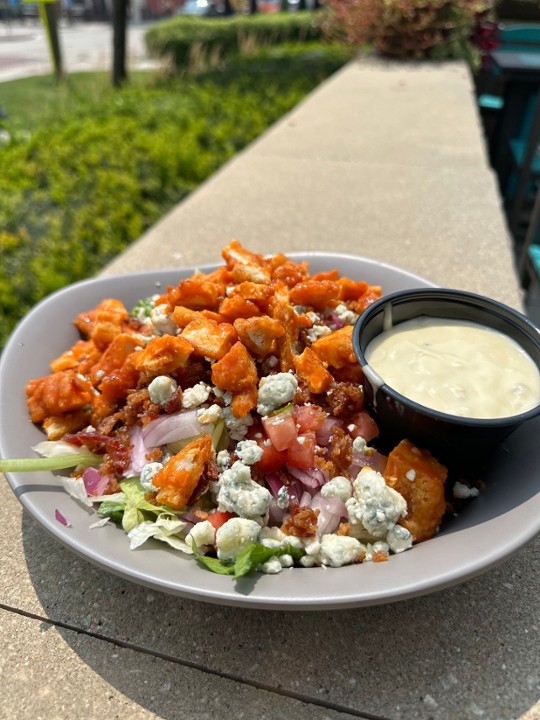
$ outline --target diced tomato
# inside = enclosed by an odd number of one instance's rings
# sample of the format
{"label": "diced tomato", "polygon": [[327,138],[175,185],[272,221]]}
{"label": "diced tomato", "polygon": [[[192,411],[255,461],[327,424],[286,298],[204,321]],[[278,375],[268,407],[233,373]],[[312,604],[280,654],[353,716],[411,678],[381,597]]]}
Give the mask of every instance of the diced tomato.
{"label": "diced tomato", "polygon": [[260,460],[255,463],[255,467],[262,473],[264,474],[277,471],[287,462],[287,451],[278,451],[270,442],[266,445],[264,444],[264,440],[256,440],[263,451],[263,454]]}
{"label": "diced tomato", "polygon": [[314,431],[308,431],[297,438],[294,444],[287,449],[287,464],[299,468],[308,469],[313,468],[315,461],[315,455],[316,439]]}
{"label": "diced tomato", "polygon": [[315,431],[321,427],[327,415],[318,405],[300,405],[294,407],[293,416],[299,433],[303,433],[307,431]]}
{"label": "diced tomato", "polygon": [[262,423],[267,434],[275,449],[279,451],[285,450],[295,443],[298,434],[295,421],[292,414],[284,412],[273,416],[263,418]]}
{"label": "diced tomato", "polygon": [[218,529],[231,518],[235,517],[234,513],[216,510],[216,511],[209,513],[207,519],[213,526],[216,530]]}
{"label": "diced tomato", "polygon": [[[374,419],[366,412],[362,411],[352,415],[347,425],[350,435],[354,438],[361,436],[366,442],[370,442],[374,438],[378,437],[379,433],[379,429]],[[356,426],[350,430],[351,425]]]}

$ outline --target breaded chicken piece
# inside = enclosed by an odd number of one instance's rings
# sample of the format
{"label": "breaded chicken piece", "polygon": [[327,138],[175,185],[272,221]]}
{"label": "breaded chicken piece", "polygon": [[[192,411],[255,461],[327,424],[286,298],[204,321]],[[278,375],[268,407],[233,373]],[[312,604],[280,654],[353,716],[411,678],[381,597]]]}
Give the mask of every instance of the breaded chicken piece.
{"label": "breaded chicken piece", "polygon": [[446,509],[445,492],[445,483],[447,475],[447,468],[438,462],[429,451],[417,447],[408,440],[402,440],[389,454],[384,476],[387,485],[394,489],[403,496],[407,503],[408,514],[398,522],[410,531],[414,542],[420,542],[433,536],[441,522]]}

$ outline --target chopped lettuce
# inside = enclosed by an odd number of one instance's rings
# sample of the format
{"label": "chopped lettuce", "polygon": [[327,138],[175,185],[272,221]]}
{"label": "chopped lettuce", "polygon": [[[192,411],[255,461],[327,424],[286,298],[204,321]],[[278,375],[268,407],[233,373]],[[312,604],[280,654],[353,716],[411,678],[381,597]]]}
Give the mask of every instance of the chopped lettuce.
{"label": "chopped lettuce", "polygon": [[61,478],[62,485],[69,495],[83,504],[88,507],[92,507],[93,503],[88,494],[82,477],[74,477],[69,476]]}
{"label": "chopped lettuce", "polygon": [[125,532],[129,533],[132,529],[146,520],[144,512],[152,513],[154,515],[159,515],[166,510],[163,506],[156,506],[147,501],[145,497],[145,491],[140,484],[138,477],[125,480],[120,483],[121,490],[123,491],[126,499],[122,521],[122,526]]}
{"label": "chopped lettuce", "polygon": [[289,554],[297,561],[303,556],[304,552],[289,545],[279,548],[270,548],[256,542],[246,546],[236,559],[233,565],[227,564],[217,558],[203,555],[198,549],[195,543],[192,544],[193,553],[200,564],[215,573],[227,575],[232,575],[235,579],[249,574],[273,557]]}
{"label": "chopped lettuce", "polygon": [[186,527],[186,522],[163,512],[155,521],[144,521],[134,527],[128,532],[128,536],[131,550],[135,549],[151,538],[162,541],[170,545],[174,548],[191,554],[192,550],[180,536]]}
{"label": "chopped lettuce", "polygon": [[52,471],[66,469],[74,467],[83,467],[98,466],[103,460],[102,456],[92,453],[84,446],[78,447],[62,441],[42,441],[32,448],[43,457],[36,458],[0,459],[0,472],[15,472]]}
{"label": "chopped lettuce", "polygon": [[125,502],[114,500],[104,500],[100,505],[97,511],[98,515],[109,519],[118,524],[122,522],[125,506]]}

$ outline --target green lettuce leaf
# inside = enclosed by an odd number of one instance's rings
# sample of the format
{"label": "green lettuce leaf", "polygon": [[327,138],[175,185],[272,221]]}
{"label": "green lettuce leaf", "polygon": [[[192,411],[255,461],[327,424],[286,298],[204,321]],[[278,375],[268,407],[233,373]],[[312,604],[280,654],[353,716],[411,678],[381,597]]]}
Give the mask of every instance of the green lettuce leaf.
{"label": "green lettuce leaf", "polygon": [[121,524],[125,508],[125,503],[123,502],[104,500],[97,510],[97,515],[104,517],[109,517],[114,523]]}
{"label": "green lettuce leaf", "polygon": [[126,498],[126,502],[124,512],[122,519],[122,527],[127,534],[135,527],[145,521],[144,511],[152,514],[158,516],[166,510],[163,506],[157,506],[150,503],[145,499],[145,491],[140,484],[138,478],[130,478],[119,483],[120,487]]}
{"label": "green lettuce leaf", "polygon": [[269,560],[273,557],[290,554],[296,562],[303,556],[304,552],[289,545],[279,548],[269,548],[259,543],[254,542],[246,546],[238,556],[233,564],[227,564],[217,558],[203,555],[198,549],[195,543],[193,543],[193,552],[198,562],[211,571],[215,573],[232,576],[236,579],[252,573],[261,565]]}

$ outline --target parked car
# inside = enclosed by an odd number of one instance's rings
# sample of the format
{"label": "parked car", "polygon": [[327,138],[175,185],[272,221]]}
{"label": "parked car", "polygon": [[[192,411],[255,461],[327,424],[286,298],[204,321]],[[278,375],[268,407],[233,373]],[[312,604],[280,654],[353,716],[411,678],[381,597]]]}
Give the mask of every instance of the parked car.
{"label": "parked car", "polygon": [[176,14],[181,15],[212,16],[219,15],[223,13],[213,0],[186,0],[185,4],[178,10]]}

